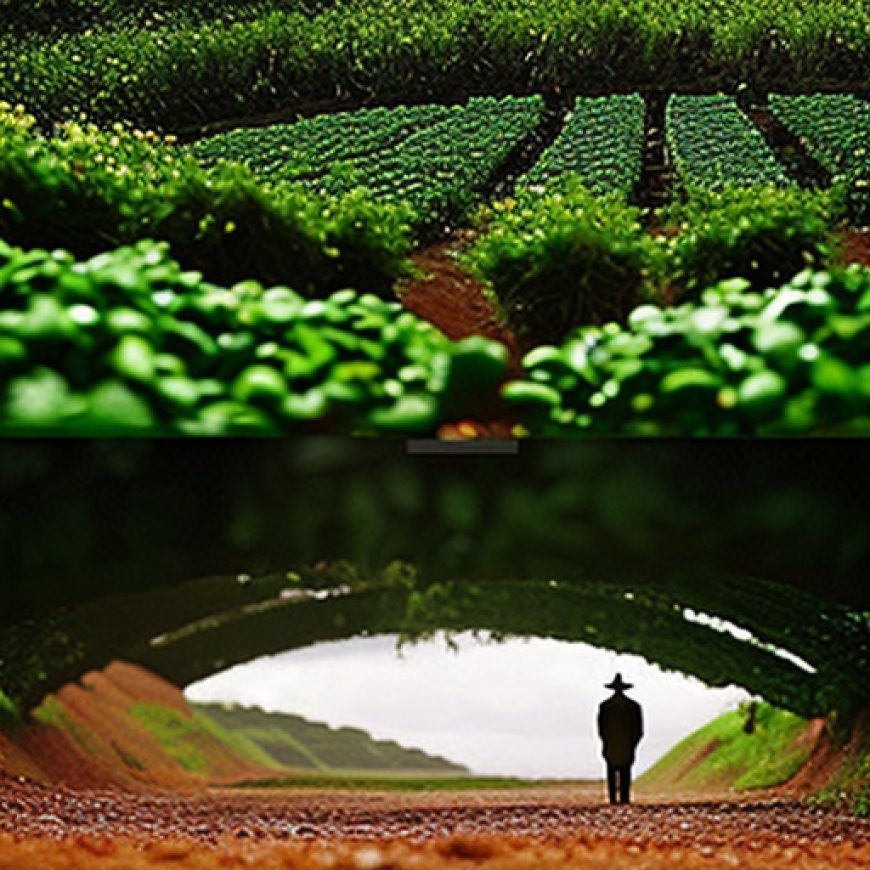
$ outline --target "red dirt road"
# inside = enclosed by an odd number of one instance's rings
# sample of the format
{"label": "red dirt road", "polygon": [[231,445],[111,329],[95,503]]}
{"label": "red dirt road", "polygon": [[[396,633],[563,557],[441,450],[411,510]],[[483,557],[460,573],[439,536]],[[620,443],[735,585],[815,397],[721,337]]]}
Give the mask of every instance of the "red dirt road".
{"label": "red dirt road", "polygon": [[647,798],[627,808],[601,805],[598,790],[564,788],[438,793],[348,792],[310,790],[135,794],[118,791],[68,790],[0,777],[0,869],[88,867],[134,870],[147,867],[211,868],[255,866],[264,868],[325,867],[365,870],[456,866],[493,868],[590,867],[762,867],[845,868],[870,867],[870,822],[781,798],[750,801],[732,799],[678,802]]}

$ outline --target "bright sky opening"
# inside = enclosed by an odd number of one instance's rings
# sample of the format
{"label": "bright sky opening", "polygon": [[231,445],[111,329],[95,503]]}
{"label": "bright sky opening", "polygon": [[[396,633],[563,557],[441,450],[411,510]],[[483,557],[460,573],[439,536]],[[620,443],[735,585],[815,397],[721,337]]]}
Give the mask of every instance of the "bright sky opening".
{"label": "bright sky opening", "polygon": [[459,650],[451,650],[443,637],[398,648],[395,635],[319,644],[235,667],[188,687],[187,695],[193,701],[223,701],[298,714],[334,727],[351,726],[365,729],[378,739],[391,739],[465,765],[475,774],[547,778],[599,778],[604,774],[595,722],[598,704],[611,694],[604,686],[618,672],[635,687],[627,693],[643,707],[646,734],[638,749],[635,774],[641,773],[684,736],[750,696],[735,686],[715,690],[682,673],[666,672],[636,656],[622,655],[581,644],[542,639],[512,639],[499,643],[464,632],[452,638]]}

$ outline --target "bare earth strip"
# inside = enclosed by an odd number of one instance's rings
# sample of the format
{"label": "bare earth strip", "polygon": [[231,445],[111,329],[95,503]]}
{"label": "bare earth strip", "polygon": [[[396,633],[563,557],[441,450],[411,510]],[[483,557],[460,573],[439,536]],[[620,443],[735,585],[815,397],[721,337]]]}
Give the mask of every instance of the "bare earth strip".
{"label": "bare earth strip", "polygon": [[627,807],[602,805],[599,789],[560,787],[501,791],[403,792],[287,790],[174,794],[134,794],[117,791],[74,791],[8,778],[0,780],[0,868],[138,868],[168,866],[183,868],[245,867],[403,868],[477,867],[496,868],[570,867],[763,867],[842,868],[870,866],[870,822],[788,799],[738,800],[731,798],[679,801],[648,796]]}

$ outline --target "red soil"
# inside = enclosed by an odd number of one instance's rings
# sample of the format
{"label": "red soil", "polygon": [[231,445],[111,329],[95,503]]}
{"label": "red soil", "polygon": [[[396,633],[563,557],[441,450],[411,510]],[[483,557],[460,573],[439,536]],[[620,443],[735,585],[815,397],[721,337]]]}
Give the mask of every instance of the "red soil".
{"label": "red soil", "polygon": [[[521,360],[523,352],[512,332],[501,323],[492,302],[486,294],[481,283],[464,271],[455,255],[468,245],[471,235],[467,232],[449,241],[437,244],[417,252],[410,258],[422,276],[406,279],[399,283],[397,291],[404,307],[432,324],[453,341],[476,335],[499,341],[507,347],[509,354],[508,372],[510,377],[521,376]],[[454,422],[441,427],[437,437],[447,440],[470,440],[482,438],[512,438],[514,422],[497,402],[493,407],[479,409],[479,419]]]}
{"label": "red soil", "polygon": [[851,229],[844,234],[843,239],[844,246],[843,257],[844,261],[848,264],[855,263],[870,267],[870,229]]}
{"label": "red soil", "polygon": [[71,791],[0,780],[0,868],[75,867],[135,868],[171,865],[186,868],[240,866],[274,867],[397,868],[485,867],[490,868],[593,867],[778,867],[826,868],[867,866],[870,855],[870,823],[794,801],[724,801],[644,803],[613,807],[600,804],[600,795],[562,788],[517,791],[419,794],[311,791],[212,793],[184,797],[97,791]]}
{"label": "red soil", "polygon": [[583,837],[554,843],[529,841],[517,836],[450,837],[431,843],[390,842],[295,844],[261,842],[249,845],[230,838],[208,849],[184,840],[140,843],[118,838],[78,838],[57,842],[41,840],[17,840],[0,835],[0,870],[91,870],[140,870],[170,866],[184,870],[255,867],[259,870],[292,870],[296,868],[320,868],[332,870],[439,870],[459,867],[486,870],[540,870],[544,868],[608,870],[631,866],[637,870],[670,870],[676,868],[715,870],[790,868],[797,870],[843,870],[866,868],[870,854],[866,848],[857,848],[846,842],[798,847],[767,845],[748,848],[726,847],[722,849],[628,845]]}
{"label": "red soil", "polygon": [[804,734],[804,739],[813,741],[814,746],[811,755],[798,772],[777,791],[787,795],[802,795],[816,793],[829,786],[845,765],[865,754],[870,746],[870,713],[864,712],[859,716],[845,745],[835,746],[826,729],[823,719],[814,720]]}
{"label": "red soil", "polygon": [[473,335],[481,335],[501,342],[509,348],[512,365],[518,366],[522,354],[513,334],[500,322],[492,302],[486,295],[481,284],[462,269],[455,255],[467,244],[467,238],[437,244],[418,252],[411,257],[412,262],[423,273],[422,277],[403,280],[397,288],[403,305],[415,314],[433,324],[449,338],[457,340]]}

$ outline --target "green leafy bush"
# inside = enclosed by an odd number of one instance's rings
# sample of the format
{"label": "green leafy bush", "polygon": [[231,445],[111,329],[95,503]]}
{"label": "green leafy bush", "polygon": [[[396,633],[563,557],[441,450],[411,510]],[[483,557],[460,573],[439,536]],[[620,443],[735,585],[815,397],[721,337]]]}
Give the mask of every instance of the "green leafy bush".
{"label": "green leafy bush", "polygon": [[74,118],[83,110],[91,120],[112,121],[123,115],[143,125],[175,129],[342,96],[370,104],[404,101],[458,100],[475,94],[540,92],[574,94],[614,90],[734,89],[744,83],[755,89],[812,89],[822,83],[848,88],[865,87],[870,41],[867,4],[844,0],[808,4],[802,0],[782,0],[765,6],[762,16],[755,0],[675,0],[666,7],[646,0],[533,0],[493,3],[488,0],[360,0],[332,5],[322,11],[288,0],[267,0],[231,15],[234,4],[221,0],[214,16],[198,1],[195,14],[180,2],[161,25],[137,18],[121,27],[111,10],[120,4],[93,3],[92,30],[22,40],[20,33],[0,34],[0,78],[9,96],[27,103],[44,119]]}
{"label": "green leafy bush", "polygon": [[776,285],[805,268],[820,268],[831,260],[832,213],[828,195],[791,188],[784,189],[773,186],[735,187],[715,192],[696,191],[685,203],[678,203],[663,211],[657,218],[665,228],[664,242],[668,253],[667,276],[684,295],[695,296],[703,289],[721,280],[732,277],[746,278],[756,291]]}
{"label": "green leafy bush", "polygon": [[573,432],[660,435],[733,435],[870,431],[870,271],[859,266],[831,272],[803,271],[783,286],[755,293],[746,279],[730,279],[702,292],[700,300],[668,309],[644,304],[633,311],[625,328],[615,323],[583,329],[561,346],[538,347],[525,357],[526,379],[507,384],[502,392],[528,429],[536,435]]}
{"label": "green leafy bush", "polygon": [[250,277],[267,283],[290,283],[307,296],[321,296],[344,285],[389,295],[394,279],[405,270],[410,241],[407,207],[377,203],[360,189],[327,199],[288,185],[269,189],[257,183],[244,167],[225,163],[208,172],[155,134],[127,130],[121,124],[108,131],[68,123],[50,138],[40,135],[25,112],[0,106],[0,237],[24,247],[63,248],[84,257],[148,237],[169,241],[173,254],[187,267],[202,270],[210,279],[227,285]]}
{"label": "green leafy bush", "polygon": [[352,290],[342,290],[323,300],[307,301],[288,287],[265,288],[249,280],[228,290],[205,282],[199,273],[184,271],[168,255],[166,245],[145,241],[81,263],[65,252],[25,251],[0,244],[0,429],[7,434],[69,434],[95,436],[122,434],[274,434],[296,430],[366,433],[433,433],[442,420],[475,412],[482,397],[494,397],[506,371],[507,351],[502,345],[477,337],[453,344],[434,328],[392,303]]}
{"label": "green leafy bush", "polygon": [[486,231],[465,256],[469,267],[487,282],[500,313],[519,339],[528,346],[562,340],[568,332],[582,325],[623,318],[642,297],[657,251],[640,223],[640,211],[627,206],[619,196],[598,197],[589,192],[578,177],[568,175],[539,195],[529,192],[496,205]]}

